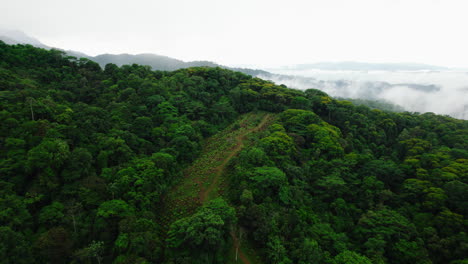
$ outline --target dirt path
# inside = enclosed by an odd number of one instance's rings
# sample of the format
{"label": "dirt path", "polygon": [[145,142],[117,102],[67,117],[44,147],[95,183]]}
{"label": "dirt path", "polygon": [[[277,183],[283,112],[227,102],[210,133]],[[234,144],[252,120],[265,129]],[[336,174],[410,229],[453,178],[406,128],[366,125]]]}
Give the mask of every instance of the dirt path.
{"label": "dirt path", "polygon": [[[223,174],[230,160],[241,151],[247,142],[249,134],[263,130],[274,120],[273,114],[263,113],[258,114],[251,113],[243,116],[238,122],[239,127],[232,126],[208,139],[204,144],[203,150],[199,157],[184,172],[184,177],[167,194],[162,200],[159,207],[161,212],[159,222],[162,228],[162,238],[166,236],[171,224],[178,219],[192,215],[197,209],[205,203],[214,198],[221,195],[223,187]],[[237,248],[238,250],[237,255],[240,263],[250,264],[249,258],[245,252],[243,252],[240,246],[240,242],[235,233],[230,233],[233,240],[234,253]]]}
{"label": "dirt path", "polygon": [[264,129],[268,122],[271,121],[271,115],[267,114],[263,118],[259,124],[255,127],[247,130],[243,133],[235,137],[236,143],[234,148],[230,152],[230,153],[219,166],[216,167],[212,170],[215,172],[215,176],[212,181],[210,185],[207,189],[200,192],[200,200],[202,204],[206,202],[209,196],[215,188],[219,186],[219,182],[222,174],[225,168],[231,159],[235,156],[242,150],[244,146],[244,142],[246,139],[248,134]]}

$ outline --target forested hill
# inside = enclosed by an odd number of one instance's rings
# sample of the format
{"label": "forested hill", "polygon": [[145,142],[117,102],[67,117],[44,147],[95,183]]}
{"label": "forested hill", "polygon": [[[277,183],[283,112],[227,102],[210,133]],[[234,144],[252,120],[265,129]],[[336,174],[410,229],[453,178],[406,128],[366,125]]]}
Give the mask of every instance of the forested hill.
{"label": "forested hill", "polygon": [[111,63],[115,64],[118,66],[129,64],[134,64],[147,65],[151,67],[156,70],[172,71],[177,69],[193,67],[202,66],[216,67],[220,65],[207,61],[198,61],[186,62],[165,56],[158,55],[152,54],[139,54],[135,55],[127,54],[104,54],[93,57],[88,58],[98,63],[104,68],[106,64]]}
{"label": "forested hill", "polygon": [[[187,62],[170,57],[153,54],[139,54],[135,55],[127,54],[104,54],[93,57],[87,56],[85,57],[98,63],[103,69],[108,63],[116,64],[117,66],[137,64],[150,66],[153,70],[168,71],[172,71],[185,68],[196,67],[219,67],[236,71],[242,72],[246,74],[256,76],[256,75],[271,76],[271,73],[262,70],[243,68],[233,68],[217,64],[210,61],[191,61]],[[66,52],[74,56],[72,52]]]}
{"label": "forested hill", "polygon": [[[389,113],[333,99],[319,90],[295,90],[237,72],[220,68],[196,67],[169,72],[152,70],[147,66],[107,64],[103,70],[96,62],[68,57],[59,51],[39,49],[28,45],[9,46],[0,41],[0,230],[0,263],[234,263],[234,246],[240,247],[241,263],[323,263],[334,264],[357,263],[444,263],[459,264],[468,262],[467,218],[468,214],[468,122],[434,114]],[[217,144],[221,147],[204,153],[214,153],[212,161],[226,157],[222,167],[204,167],[196,172],[215,171],[219,187],[204,197],[194,211],[177,211],[185,205],[167,206],[172,190],[180,190],[181,183],[188,184],[190,168],[212,165],[199,153]],[[216,143],[217,139],[233,134],[236,142]],[[245,120],[255,120],[256,115],[263,118],[260,123],[246,124]],[[234,149],[226,147],[237,142]]]}

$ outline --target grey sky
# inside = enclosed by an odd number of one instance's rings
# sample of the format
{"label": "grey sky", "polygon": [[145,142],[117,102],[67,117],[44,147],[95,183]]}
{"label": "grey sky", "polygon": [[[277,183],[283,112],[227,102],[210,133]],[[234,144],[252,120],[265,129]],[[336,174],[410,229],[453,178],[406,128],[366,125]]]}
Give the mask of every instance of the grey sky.
{"label": "grey sky", "polygon": [[285,1],[265,0],[237,0],[233,1],[213,0],[133,0],[129,1],[113,0],[1,0],[0,28],[19,29],[51,46],[80,51],[93,55],[104,53],[154,53],[186,60],[209,60],[228,65],[248,64],[262,66],[274,66],[310,62],[351,60],[373,62],[416,62],[455,67],[468,67],[468,38],[466,33],[468,1],[460,0],[292,0]]}

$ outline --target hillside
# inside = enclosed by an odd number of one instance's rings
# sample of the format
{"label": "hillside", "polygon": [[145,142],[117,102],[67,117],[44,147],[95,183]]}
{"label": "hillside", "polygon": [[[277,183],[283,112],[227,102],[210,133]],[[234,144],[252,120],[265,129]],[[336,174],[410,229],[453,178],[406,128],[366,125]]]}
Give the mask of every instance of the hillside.
{"label": "hillside", "polygon": [[381,111],[335,99],[316,89],[296,90],[238,72],[218,67],[194,67],[172,71],[154,71],[145,66],[108,64],[103,67],[91,60],[71,58],[61,51],[40,49],[27,45],[7,45],[0,41],[0,205],[0,255],[3,263],[305,263],[343,264],[348,263],[443,263],[458,264],[467,262],[468,121],[430,114],[397,113]]}

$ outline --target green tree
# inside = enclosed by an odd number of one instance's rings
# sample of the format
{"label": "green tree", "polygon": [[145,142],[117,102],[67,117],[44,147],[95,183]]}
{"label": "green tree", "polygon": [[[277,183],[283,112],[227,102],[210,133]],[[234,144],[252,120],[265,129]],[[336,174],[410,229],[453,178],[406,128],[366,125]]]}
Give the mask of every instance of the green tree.
{"label": "green tree", "polygon": [[95,258],[98,264],[100,264],[103,258],[104,248],[104,242],[102,241],[93,241],[85,248],[80,250],[76,253],[75,254],[78,258],[82,259],[91,258]]}
{"label": "green tree", "polygon": [[353,251],[348,251],[348,250],[341,253],[334,258],[335,263],[338,264],[370,264],[372,263],[368,258],[357,253]]}
{"label": "green tree", "polygon": [[222,253],[224,249],[227,236],[228,238],[230,226],[235,223],[235,212],[233,208],[228,205],[223,199],[219,198],[211,201],[205,206],[201,208],[193,215],[189,217],[180,219],[172,224],[168,234],[167,242],[172,251],[172,256],[177,258],[190,257],[192,263],[218,263],[224,259]]}
{"label": "green tree", "polygon": [[44,260],[53,263],[62,263],[67,261],[71,257],[73,243],[67,230],[62,227],[54,227],[39,236],[35,243],[35,247]]}
{"label": "green tree", "polygon": [[39,222],[42,224],[52,226],[56,226],[61,224],[64,220],[64,205],[59,202],[53,202],[53,203],[49,205],[44,207],[41,211],[39,215]]}
{"label": "green tree", "polygon": [[96,215],[105,218],[121,218],[132,215],[132,213],[133,209],[124,201],[120,200],[110,200],[102,203],[99,207]]}
{"label": "green tree", "polygon": [[0,226],[0,257],[3,263],[17,263],[21,264],[32,263],[34,262],[31,252],[30,243],[23,234],[14,231],[10,228],[5,226]]}

